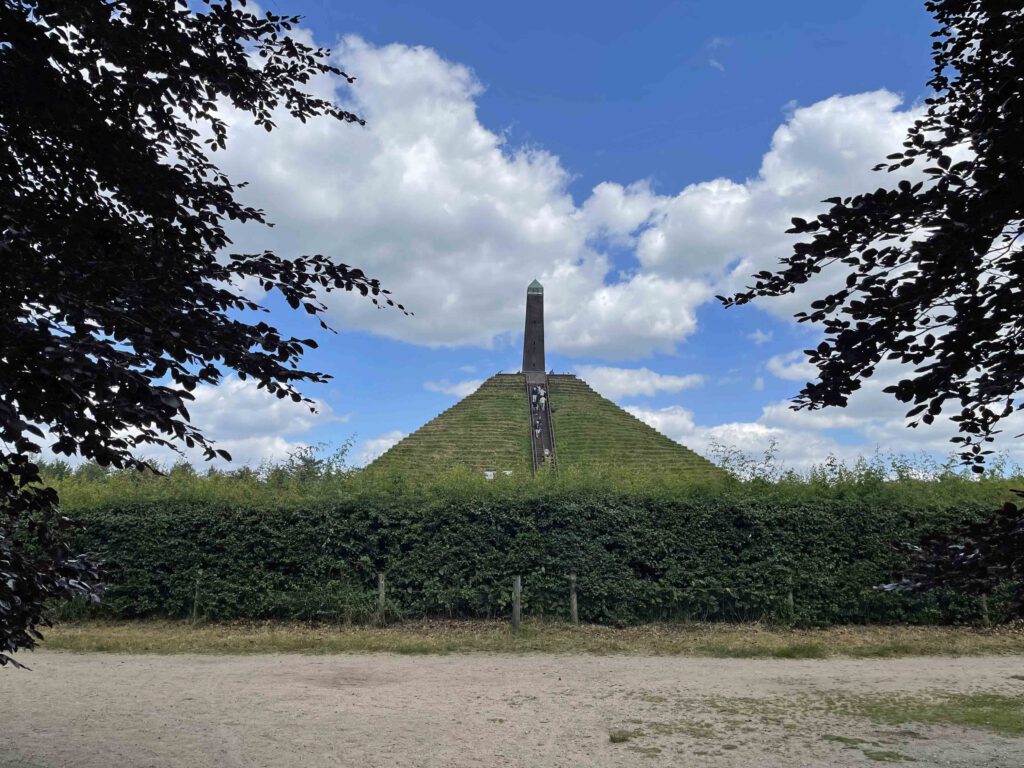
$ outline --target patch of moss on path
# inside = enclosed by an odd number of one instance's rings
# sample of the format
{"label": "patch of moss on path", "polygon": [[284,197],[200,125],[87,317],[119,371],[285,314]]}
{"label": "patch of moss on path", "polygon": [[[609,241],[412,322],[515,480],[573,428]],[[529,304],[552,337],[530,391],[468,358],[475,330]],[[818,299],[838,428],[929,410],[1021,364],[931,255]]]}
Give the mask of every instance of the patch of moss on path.
{"label": "patch of moss on path", "polygon": [[990,693],[960,695],[942,695],[934,698],[914,697],[901,697],[881,699],[861,699],[852,705],[851,712],[882,724],[893,725],[913,722],[930,725],[950,725],[987,730],[1004,736],[1017,737],[1024,736],[1024,696],[1005,695]]}

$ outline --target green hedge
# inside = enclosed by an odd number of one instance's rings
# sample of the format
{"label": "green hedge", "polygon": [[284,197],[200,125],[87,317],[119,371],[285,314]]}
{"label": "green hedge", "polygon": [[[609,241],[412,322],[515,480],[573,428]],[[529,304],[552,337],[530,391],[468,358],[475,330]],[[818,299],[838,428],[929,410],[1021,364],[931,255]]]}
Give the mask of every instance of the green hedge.
{"label": "green hedge", "polygon": [[[955,480],[927,483],[719,483],[702,486],[639,484],[635,487],[597,481],[486,482],[456,473],[428,488],[348,478],[304,485],[276,485],[253,478],[162,478],[63,484],[60,488],[68,514],[82,524],[78,545],[100,557],[109,587],[99,612],[109,617],[198,616],[214,620],[264,617],[364,621],[375,609],[376,572],[386,572],[391,610],[403,616],[493,617],[509,612],[512,575],[522,574],[525,614],[565,617],[569,573],[577,573],[580,617],[586,621],[617,623],[683,619],[734,620],[764,619],[818,625],[854,622],[974,622],[981,616],[977,599],[955,594],[895,595],[873,589],[899,571],[900,561],[893,545],[969,517],[985,516],[1006,493],[1005,484]],[[989,606],[993,621],[1002,616],[998,597]]]}

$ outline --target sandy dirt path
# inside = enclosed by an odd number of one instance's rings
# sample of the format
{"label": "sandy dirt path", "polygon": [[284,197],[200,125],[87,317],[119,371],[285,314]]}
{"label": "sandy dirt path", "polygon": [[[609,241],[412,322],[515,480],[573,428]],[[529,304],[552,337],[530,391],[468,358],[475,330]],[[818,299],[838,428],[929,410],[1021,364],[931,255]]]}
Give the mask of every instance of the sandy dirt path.
{"label": "sandy dirt path", "polygon": [[0,765],[16,768],[139,766],[165,767],[262,766],[280,768],[334,766],[414,766],[426,768],[485,766],[853,766],[913,759],[916,766],[980,766],[1016,768],[1024,764],[1024,741],[957,726],[880,725],[845,709],[849,703],[871,698],[988,692],[1024,696],[1024,657],[791,660],[750,660],[662,657],[522,655],[393,656],[383,655],[135,656],[38,652],[25,657],[33,672],[0,669]]}

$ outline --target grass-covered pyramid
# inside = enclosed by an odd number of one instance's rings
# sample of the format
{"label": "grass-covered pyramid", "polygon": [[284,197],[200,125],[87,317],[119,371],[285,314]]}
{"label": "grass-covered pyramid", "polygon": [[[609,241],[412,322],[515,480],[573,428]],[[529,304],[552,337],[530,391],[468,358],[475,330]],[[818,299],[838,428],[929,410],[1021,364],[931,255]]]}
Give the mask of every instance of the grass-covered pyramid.
{"label": "grass-covered pyramid", "polygon": [[[528,288],[523,373],[493,375],[474,392],[399,442],[366,468],[370,471],[385,471],[412,478],[426,476],[458,465],[475,471],[527,475],[546,466],[562,471],[602,471],[608,469],[622,473],[706,476],[721,471],[701,456],[665,436],[600,395],[575,376],[544,373],[543,318],[543,289],[536,281]],[[533,397],[540,391],[544,398]]]}

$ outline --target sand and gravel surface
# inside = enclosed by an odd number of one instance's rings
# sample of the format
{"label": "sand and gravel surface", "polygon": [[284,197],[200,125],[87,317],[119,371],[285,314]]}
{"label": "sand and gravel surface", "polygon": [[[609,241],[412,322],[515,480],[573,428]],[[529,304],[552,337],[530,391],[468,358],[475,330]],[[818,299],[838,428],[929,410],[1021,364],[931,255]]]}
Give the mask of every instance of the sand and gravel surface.
{"label": "sand and gravel surface", "polygon": [[785,660],[759,660],[624,656],[467,654],[440,656],[346,655],[157,656],[37,652],[23,657],[33,672],[0,669],[0,765],[19,768],[140,766],[206,767],[441,766],[854,766],[890,762],[929,766],[1024,766],[1024,738],[1008,738],[980,728],[914,723],[880,724],[857,710],[864,702],[987,692],[1024,696],[1024,657]]}

